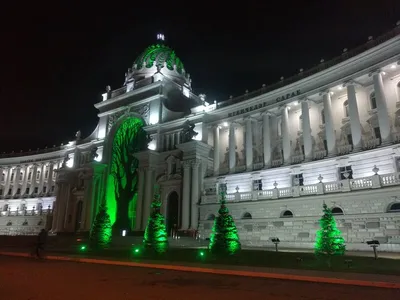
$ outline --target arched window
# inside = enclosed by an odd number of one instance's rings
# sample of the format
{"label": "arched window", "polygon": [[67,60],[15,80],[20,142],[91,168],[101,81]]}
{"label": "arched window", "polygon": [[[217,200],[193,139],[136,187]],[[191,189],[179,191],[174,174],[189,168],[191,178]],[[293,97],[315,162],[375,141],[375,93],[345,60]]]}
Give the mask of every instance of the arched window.
{"label": "arched window", "polygon": [[332,207],[332,214],[335,215],[342,215],[344,214],[342,209],[338,207],[334,207],[333,209]]}
{"label": "arched window", "polygon": [[325,124],[325,120],[324,109],[322,109],[321,112],[321,123],[324,124]]}
{"label": "arched window", "polygon": [[281,215],[281,218],[291,218],[293,217],[293,213],[289,210],[284,211]]}
{"label": "arched window", "polygon": [[242,219],[252,219],[252,215],[249,213],[247,212],[243,214]]}
{"label": "arched window", "polygon": [[345,102],[344,100],[343,107],[344,111],[344,115],[345,117],[349,117],[349,107],[348,100],[346,100]]}
{"label": "arched window", "polygon": [[302,131],[303,129],[303,119],[301,114],[299,117],[299,131]]}
{"label": "arched window", "polygon": [[210,221],[215,219],[215,215],[214,214],[210,214],[206,217],[207,218],[205,219]]}
{"label": "arched window", "polygon": [[389,206],[388,211],[389,212],[395,212],[400,213],[400,202],[396,202],[398,203],[394,203]]}
{"label": "arched window", "polygon": [[372,92],[369,97],[370,103],[370,105],[371,109],[375,109],[377,108],[376,99],[375,92]]}

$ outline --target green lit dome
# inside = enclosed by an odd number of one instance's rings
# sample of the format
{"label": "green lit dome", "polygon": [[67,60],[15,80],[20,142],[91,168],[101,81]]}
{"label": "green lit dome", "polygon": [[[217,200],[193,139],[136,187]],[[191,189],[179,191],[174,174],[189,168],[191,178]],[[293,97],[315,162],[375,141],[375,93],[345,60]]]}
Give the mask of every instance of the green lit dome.
{"label": "green lit dome", "polygon": [[143,67],[148,68],[157,67],[162,69],[165,65],[170,71],[174,70],[174,66],[176,66],[176,71],[180,74],[184,73],[184,67],[182,62],[176,54],[174,50],[167,46],[162,44],[156,44],[148,47],[138,56],[134,63],[134,68],[138,70],[142,69]]}

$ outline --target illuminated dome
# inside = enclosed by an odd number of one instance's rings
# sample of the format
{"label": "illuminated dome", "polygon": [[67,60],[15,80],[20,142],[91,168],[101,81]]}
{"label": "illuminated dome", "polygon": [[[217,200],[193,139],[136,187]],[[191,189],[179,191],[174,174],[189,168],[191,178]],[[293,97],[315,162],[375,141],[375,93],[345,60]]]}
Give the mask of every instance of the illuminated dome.
{"label": "illuminated dome", "polygon": [[157,74],[161,74],[166,77],[181,85],[184,85],[190,87],[191,83],[190,76],[186,71],[182,62],[173,49],[163,44],[164,36],[159,34],[158,37],[159,42],[148,47],[138,56],[134,62],[132,69],[129,69],[126,78],[125,84],[131,80],[137,82],[145,78],[154,77],[154,80],[159,80],[160,76],[154,76]]}

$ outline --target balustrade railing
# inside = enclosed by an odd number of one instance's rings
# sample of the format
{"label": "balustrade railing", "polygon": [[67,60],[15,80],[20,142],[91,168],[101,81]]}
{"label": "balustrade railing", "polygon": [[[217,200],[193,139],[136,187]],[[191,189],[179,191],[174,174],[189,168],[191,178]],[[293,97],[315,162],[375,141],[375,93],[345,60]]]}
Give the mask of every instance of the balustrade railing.
{"label": "balustrade railing", "polygon": [[[231,193],[227,194],[226,199],[228,202],[251,201],[275,199],[307,196],[314,195],[318,195],[356,191],[360,190],[377,189],[391,186],[400,185],[400,172],[381,175],[376,174],[371,176],[354,179],[347,179],[331,182],[327,182],[325,183],[321,182],[314,184],[299,186],[277,188],[265,190],[251,191]],[[209,204],[218,202],[217,195],[207,195],[202,197],[201,204]]]}

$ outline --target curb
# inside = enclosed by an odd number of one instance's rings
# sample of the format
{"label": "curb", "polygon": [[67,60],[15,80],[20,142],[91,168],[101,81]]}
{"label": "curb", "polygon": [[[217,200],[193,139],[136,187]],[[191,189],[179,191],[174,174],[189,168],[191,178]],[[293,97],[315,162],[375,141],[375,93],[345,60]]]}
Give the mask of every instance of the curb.
{"label": "curb", "polygon": [[[109,265],[145,268],[161,269],[175,271],[203,273],[221,275],[225,275],[249,277],[286,280],[334,284],[359,286],[381,288],[396,289],[400,289],[400,283],[388,282],[381,282],[360,280],[333,278],[297,275],[247,271],[233,270],[196,267],[192,267],[176,265],[152,264],[146,263],[126,262],[100,259],[82,258],[76,258],[64,256],[54,256],[50,255],[45,257],[48,260],[64,261],[84,263]],[[6,256],[23,257],[32,257],[28,254],[24,253],[4,252],[0,252],[0,255]]]}

